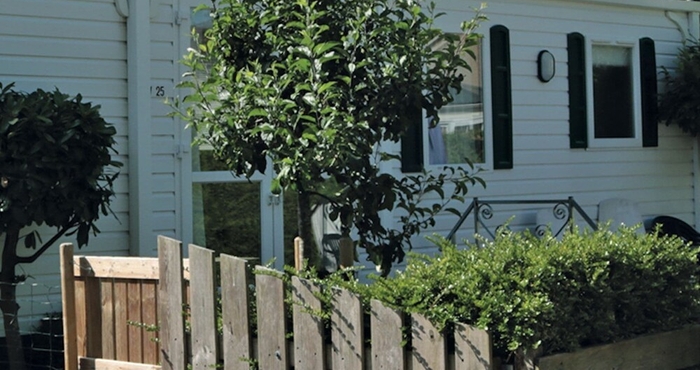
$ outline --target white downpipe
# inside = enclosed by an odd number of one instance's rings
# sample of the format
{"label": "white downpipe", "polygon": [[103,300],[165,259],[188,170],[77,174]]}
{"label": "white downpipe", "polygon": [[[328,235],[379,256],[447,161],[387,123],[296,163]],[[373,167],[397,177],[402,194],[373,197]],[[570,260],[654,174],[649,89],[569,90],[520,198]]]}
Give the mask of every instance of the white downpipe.
{"label": "white downpipe", "polygon": [[151,156],[150,142],[151,138],[150,85],[150,16],[151,6],[150,2],[141,0],[129,0],[127,24],[128,118],[129,164],[129,210],[130,254],[137,256],[156,256],[156,240],[153,234],[152,215]]}
{"label": "white downpipe", "polygon": [[688,21],[689,27],[688,25],[690,37],[696,40],[700,37],[700,12],[692,12],[688,14]]}

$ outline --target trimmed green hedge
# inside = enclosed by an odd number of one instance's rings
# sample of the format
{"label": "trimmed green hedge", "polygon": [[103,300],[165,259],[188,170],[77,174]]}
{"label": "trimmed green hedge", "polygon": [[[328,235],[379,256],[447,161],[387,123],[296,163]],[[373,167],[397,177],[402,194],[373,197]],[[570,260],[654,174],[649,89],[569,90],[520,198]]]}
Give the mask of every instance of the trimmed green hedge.
{"label": "trimmed green hedge", "polygon": [[629,229],[614,233],[605,230],[587,233],[569,233],[560,241],[550,236],[539,238],[527,233],[504,232],[481,248],[475,246],[459,251],[451,242],[438,238],[433,239],[443,252],[439,256],[431,257],[412,254],[406,270],[389,279],[379,279],[368,288],[370,295],[404,311],[422,313],[442,328],[456,322],[468,323],[493,332],[495,351],[500,355],[537,348],[544,354],[574,350],[582,346],[611,342],[642,334],[672,329],[697,320],[700,316],[700,269],[697,259],[698,249],[690,247],[678,239],[649,235],[640,236]]}

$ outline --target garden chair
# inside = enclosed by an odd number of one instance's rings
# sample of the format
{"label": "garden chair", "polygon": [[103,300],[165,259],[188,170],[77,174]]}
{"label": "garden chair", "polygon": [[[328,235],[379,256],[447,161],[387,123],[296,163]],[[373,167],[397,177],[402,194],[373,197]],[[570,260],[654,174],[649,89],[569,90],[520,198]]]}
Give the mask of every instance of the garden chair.
{"label": "garden chair", "polygon": [[650,231],[654,231],[658,224],[660,235],[672,235],[677,236],[687,242],[689,242],[696,246],[700,245],[700,234],[691,226],[685,222],[677,218],[670,216],[659,216],[653,219]]}
{"label": "garden chair", "polygon": [[606,199],[600,202],[598,208],[598,222],[602,224],[609,223],[610,228],[614,231],[623,225],[629,227],[636,227],[636,232],[643,235],[645,231],[642,217],[635,202],[627,199],[617,198],[612,198],[610,199]]}

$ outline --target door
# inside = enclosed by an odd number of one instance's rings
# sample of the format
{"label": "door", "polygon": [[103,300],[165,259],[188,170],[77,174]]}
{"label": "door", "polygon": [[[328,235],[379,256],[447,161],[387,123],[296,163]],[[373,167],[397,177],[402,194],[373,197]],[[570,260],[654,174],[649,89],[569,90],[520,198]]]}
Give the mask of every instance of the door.
{"label": "door", "polygon": [[[213,155],[212,147],[205,145],[191,146],[191,139],[197,134],[183,126],[182,160],[182,173],[183,215],[182,220],[183,240],[224,253],[249,259],[251,264],[271,264],[276,268],[281,269],[284,263],[284,233],[282,197],[271,193],[272,168],[268,168],[264,174],[256,173],[252,178],[236,177],[219,161]],[[196,46],[191,36],[192,27],[201,35],[211,22],[207,10],[194,13],[194,8],[200,4],[200,0],[175,0],[180,2],[179,19],[181,54],[185,54],[188,47]],[[181,75],[187,70],[182,66]]]}

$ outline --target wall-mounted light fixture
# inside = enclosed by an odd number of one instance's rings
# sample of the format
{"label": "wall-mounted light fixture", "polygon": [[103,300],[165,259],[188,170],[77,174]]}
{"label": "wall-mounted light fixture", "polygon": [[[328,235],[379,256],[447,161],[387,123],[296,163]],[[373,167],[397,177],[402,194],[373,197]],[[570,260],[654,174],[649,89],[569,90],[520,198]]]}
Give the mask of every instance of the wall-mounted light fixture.
{"label": "wall-mounted light fixture", "polygon": [[538,79],[543,82],[549,82],[555,75],[556,70],[555,65],[555,59],[552,53],[547,50],[542,50],[538,55],[537,61],[538,71]]}

